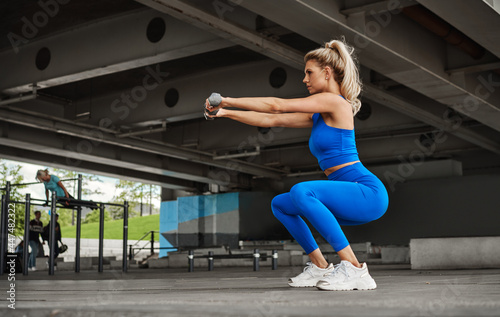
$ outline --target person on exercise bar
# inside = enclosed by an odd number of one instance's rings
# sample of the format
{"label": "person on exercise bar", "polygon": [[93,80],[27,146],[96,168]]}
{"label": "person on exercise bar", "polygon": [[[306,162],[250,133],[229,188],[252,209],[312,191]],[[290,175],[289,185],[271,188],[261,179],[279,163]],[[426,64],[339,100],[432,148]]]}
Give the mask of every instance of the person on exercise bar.
{"label": "person on exercise bar", "polygon": [[58,177],[54,175],[50,175],[47,169],[44,170],[38,170],[36,176],[36,180],[43,183],[45,187],[46,193],[46,203],[48,206],[49,198],[49,191],[57,193],[56,194],[57,201],[69,207],[70,205],[70,201],[75,199],[69,194],[67,190]]}

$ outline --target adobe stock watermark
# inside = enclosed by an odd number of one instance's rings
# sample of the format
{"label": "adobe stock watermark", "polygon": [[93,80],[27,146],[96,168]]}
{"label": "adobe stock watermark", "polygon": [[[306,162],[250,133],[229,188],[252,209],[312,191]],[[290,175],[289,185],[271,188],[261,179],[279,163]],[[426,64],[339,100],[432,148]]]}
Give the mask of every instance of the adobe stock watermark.
{"label": "adobe stock watermark", "polygon": [[68,4],[71,0],[39,0],[37,3],[40,8],[40,10],[34,13],[30,20],[25,16],[21,17],[22,26],[19,34],[12,32],[7,33],[7,37],[16,55],[19,51],[19,47],[26,44],[37,36],[41,28],[46,27],[50,19],[56,16],[60,11],[62,5]]}
{"label": "adobe stock watermark", "polygon": [[[435,153],[437,149],[437,145],[445,143],[448,139],[447,133],[453,132],[459,129],[463,124],[463,117],[459,113],[469,116],[480,108],[478,99],[470,95],[464,98],[462,103],[454,107],[457,111],[453,110],[449,108],[444,112],[442,116],[444,128],[440,129],[430,137],[424,140],[416,139],[413,141],[417,148],[413,150],[406,156],[400,155],[397,157],[400,162],[398,166],[397,174],[390,171],[384,171],[384,179],[393,193],[396,189],[396,185],[404,182],[416,172],[417,168],[421,166],[428,157]],[[500,86],[500,82],[495,82],[491,73],[486,78],[483,74],[477,77],[479,83],[474,90],[475,95],[484,100],[488,99],[495,90]]]}
{"label": "adobe stock watermark", "polygon": [[454,283],[448,283],[445,288],[442,289],[438,297],[433,300],[426,303],[426,305],[419,307],[418,311],[417,311],[409,316],[442,316],[445,312],[447,308],[452,307],[463,294],[464,287],[459,285],[459,280],[455,279]]}
{"label": "adobe stock watermark", "polygon": [[[250,135],[243,141],[238,145],[238,153],[244,153],[244,149],[249,146],[260,147],[261,144],[267,145],[272,143],[275,139],[275,134],[283,131],[285,129],[282,127],[273,127],[268,129],[266,133],[257,132],[257,135]],[[208,173],[208,177],[214,180],[218,181],[219,184],[226,186],[230,183],[231,175],[235,175],[239,173],[238,171],[241,163],[234,161],[227,161],[224,167],[226,169],[215,172],[216,171],[211,171]],[[249,163],[255,160],[256,155],[250,155],[244,160]]]}
{"label": "adobe stock watermark", "polygon": [[[122,93],[119,98],[114,99],[110,105],[111,112],[119,115],[118,119],[123,120],[130,116],[131,112],[139,106],[147,97],[149,93],[159,87],[169,75],[169,72],[164,72],[160,70],[160,65],[157,63],[154,69],[149,65],[145,69],[147,73],[142,80],[142,85],[138,85],[134,87],[127,93]],[[113,121],[110,117],[106,117],[99,120],[98,128],[90,129],[81,129],[81,135],[84,139],[78,142],[75,148],[69,147],[69,150],[81,154],[91,154],[95,147],[99,146],[106,138],[101,130],[114,129]],[[78,166],[82,161],[79,159],[66,158],[67,165]]]}
{"label": "adobe stock watermark", "polygon": [[401,6],[401,2],[398,0],[391,0],[387,2],[386,11],[380,12],[376,12],[372,10],[368,14],[374,18],[374,20],[367,22],[363,29],[359,26],[355,26],[354,29],[359,33],[355,36],[354,40],[354,44],[360,49],[365,48],[372,42],[365,37],[374,38],[378,36],[382,31],[382,29],[386,27],[391,23],[393,14],[394,16],[402,12]]}
{"label": "adobe stock watermark", "polygon": [[17,255],[15,252],[15,244],[16,238],[14,234],[16,221],[15,204],[9,203],[7,208],[8,225],[7,229],[8,235],[8,248],[7,261],[6,265],[8,274],[7,279],[9,283],[7,293],[8,308],[15,309],[16,303],[16,265]]}
{"label": "adobe stock watermark", "polygon": [[213,6],[218,17],[222,20],[224,20],[224,15],[228,12],[233,12],[235,8],[236,7],[240,5],[243,1],[244,0],[216,0],[212,2],[212,6]]}

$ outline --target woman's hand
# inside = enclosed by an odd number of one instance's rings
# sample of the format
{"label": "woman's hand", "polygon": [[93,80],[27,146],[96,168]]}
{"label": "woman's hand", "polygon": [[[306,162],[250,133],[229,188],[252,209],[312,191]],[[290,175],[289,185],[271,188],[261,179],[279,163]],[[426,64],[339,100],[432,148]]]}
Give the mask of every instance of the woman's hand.
{"label": "woman's hand", "polygon": [[219,112],[222,110],[223,106],[222,98],[220,94],[216,93],[212,93],[210,97],[206,99],[205,104],[205,111],[204,115],[207,120],[212,120],[216,117],[220,117]]}
{"label": "woman's hand", "polygon": [[223,98],[220,94],[216,93],[212,93],[206,100],[205,104],[205,108],[209,111],[212,112],[222,108],[223,106],[223,101],[222,103]]}
{"label": "woman's hand", "polygon": [[206,119],[208,120],[212,120],[215,118],[223,117],[225,112],[228,110],[221,108],[218,109],[218,110],[211,112],[209,112],[207,108],[205,111],[205,115],[204,113]]}

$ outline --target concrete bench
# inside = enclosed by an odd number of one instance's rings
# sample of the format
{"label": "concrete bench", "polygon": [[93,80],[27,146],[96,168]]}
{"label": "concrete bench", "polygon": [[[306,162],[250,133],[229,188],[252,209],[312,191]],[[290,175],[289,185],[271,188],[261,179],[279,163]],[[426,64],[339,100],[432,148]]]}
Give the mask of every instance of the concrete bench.
{"label": "concrete bench", "polygon": [[419,270],[426,269],[468,269],[491,268],[500,268],[500,237],[460,237],[456,238],[436,238],[414,239],[410,240],[410,248],[411,268]]}

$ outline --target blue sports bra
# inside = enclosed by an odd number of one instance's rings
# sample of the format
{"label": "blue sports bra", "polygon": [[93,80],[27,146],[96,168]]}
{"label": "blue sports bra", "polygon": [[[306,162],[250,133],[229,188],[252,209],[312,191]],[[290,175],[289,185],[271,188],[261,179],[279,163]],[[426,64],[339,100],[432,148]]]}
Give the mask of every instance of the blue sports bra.
{"label": "blue sports bra", "polygon": [[342,129],[329,126],[325,123],[320,113],[316,113],[312,115],[313,122],[313,126],[309,141],[309,146],[311,153],[318,159],[318,163],[323,171],[331,167],[350,162],[359,160],[356,146],[354,129],[352,130]]}

